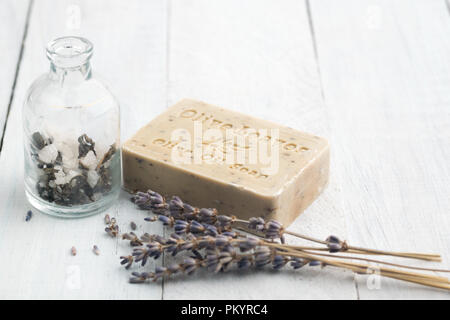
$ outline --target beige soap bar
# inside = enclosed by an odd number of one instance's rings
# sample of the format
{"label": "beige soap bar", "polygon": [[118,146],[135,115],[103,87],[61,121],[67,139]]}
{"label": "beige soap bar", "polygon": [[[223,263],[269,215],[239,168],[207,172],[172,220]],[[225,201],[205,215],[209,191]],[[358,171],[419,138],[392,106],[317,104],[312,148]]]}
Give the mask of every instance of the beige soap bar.
{"label": "beige soap bar", "polygon": [[197,101],[186,99],[169,108],[140,130],[122,146],[124,186],[129,191],[144,191],[151,189],[167,196],[177,195],[186,202],[198,207],[217,208],[221,214],[234,215],[241,218],[260,216],[266,219],[274,218],[286,225],[290,223],[315,200],[327,183],[329,172],[329,145],[325,139],[270,122]]}

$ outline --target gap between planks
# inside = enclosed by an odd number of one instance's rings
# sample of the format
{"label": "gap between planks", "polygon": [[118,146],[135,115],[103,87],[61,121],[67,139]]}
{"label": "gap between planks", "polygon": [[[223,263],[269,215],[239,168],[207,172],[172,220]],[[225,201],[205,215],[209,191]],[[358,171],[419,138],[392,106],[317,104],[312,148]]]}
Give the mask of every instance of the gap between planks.
{"label": "gap between planks", "polygon": [[[311,8],[309,0],[305,0],[305,5],[308,18],[312,44],[314,52],[314,56],[315,60],[319,83],[321,95],[323,105],[326,106],[324,90],[320,68],[320,63],[318,53],[316,36],[314,30],[314,23],[312,15]],[[353,276],[353,281],[357,300],[360,300],[360,296],[358,284],[357,280],[357,276],[355,273]]]}
{"label": "gap between planks", "polygon": [[34,1],[35,0],[29,0],[26,17],[24,29],[22,37],[20,49],[16,66],[10,97],[7,108],[4,125],[2,129],[2,134],[0,142],[0,154],[2,150],[5,135],[12,104],[14,99],[14,95],[21,64],[25,47],[25,43],[27,36],[28,32],[29,22]]}

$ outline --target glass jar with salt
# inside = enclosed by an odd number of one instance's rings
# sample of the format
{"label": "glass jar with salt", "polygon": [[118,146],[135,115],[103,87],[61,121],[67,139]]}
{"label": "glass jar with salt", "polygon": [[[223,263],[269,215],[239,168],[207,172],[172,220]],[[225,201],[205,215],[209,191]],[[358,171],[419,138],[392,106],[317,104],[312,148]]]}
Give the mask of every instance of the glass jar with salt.
{"label": "glass jar with salt", "polygon": [[93,214],[109,207],[118,196],[121,180],[121,169],[119,144],[120,134],[120,118],[119,105],[114,97],[102,82],[92,75],[90,61],[93,51],[93,44],[86,39],[78,37],[62,37],[49,43],[46,50],[50,63],[50,71],[35,80],[28,91],[23,108],[25,171],[25,193],[32,206],[45,213],[63,217],[79,217]]}

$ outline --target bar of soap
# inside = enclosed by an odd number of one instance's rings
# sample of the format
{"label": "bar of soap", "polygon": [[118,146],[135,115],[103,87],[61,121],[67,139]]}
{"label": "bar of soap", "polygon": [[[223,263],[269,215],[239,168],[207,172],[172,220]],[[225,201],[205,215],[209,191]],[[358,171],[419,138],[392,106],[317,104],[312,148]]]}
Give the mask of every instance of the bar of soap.
{"label": "bar of soap", "polygon": [[221,214],[233,215],[244,219],[261,216],[266,219],[276,219],[287,226],[316,199],[327,183],[329,174],[329,145],[325,139],[270,122],[194,100],[185,99],[171,107],[137,132],[132,138],[125,142],[122,148],[124,187],[131,192],[151,189],[169,197],[175,195],[194,206],[201,207],[217,208]]}

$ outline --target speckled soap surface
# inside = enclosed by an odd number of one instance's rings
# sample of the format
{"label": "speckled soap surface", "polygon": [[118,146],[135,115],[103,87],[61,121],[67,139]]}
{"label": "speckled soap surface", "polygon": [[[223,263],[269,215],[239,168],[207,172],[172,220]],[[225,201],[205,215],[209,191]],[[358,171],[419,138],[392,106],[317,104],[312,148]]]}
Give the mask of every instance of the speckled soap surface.
{"label": "speckled soap surface", "polygon": [[197,101],[185,99],[171,107],[142,128],[122,146],[124,186],[129,191],[143,191],[151,189],[168,196],[176,195],[195,206],[217,208],[220,213],[245,218],[262,215],[265,219],[274,218],[287,225],[295,219],[321,192],[327,183],[329,171],[329,146],[325,139],[274,123]]}

